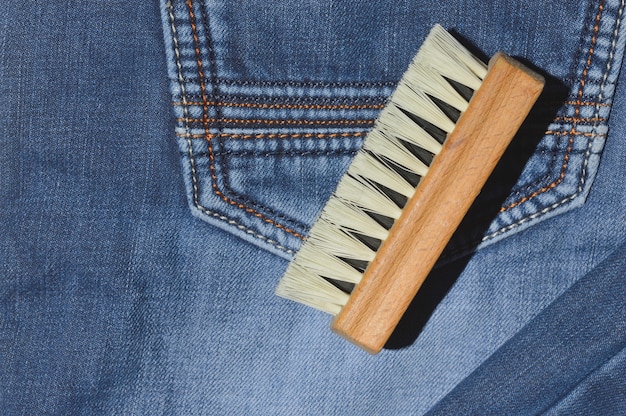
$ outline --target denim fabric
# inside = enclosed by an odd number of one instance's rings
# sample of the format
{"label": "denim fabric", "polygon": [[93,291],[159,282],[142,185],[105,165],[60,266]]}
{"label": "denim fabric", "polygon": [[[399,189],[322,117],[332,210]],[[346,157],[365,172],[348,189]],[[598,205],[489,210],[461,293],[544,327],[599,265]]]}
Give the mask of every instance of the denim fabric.
{"label": "denim fabric", "polygon": [[[419,4],[407,11],[402,3],[370,2],[355,9],[315,1],[294,9],[288,1],[275,3],[270,11],[255,2],[177,1],[163,2],[162,13],[179,144],[190,206],[195,215],[288,259],[294,253],[327,198],[385,99],[433,23],[443,22],[480,51],[490,54],[501,48],[545,72],[550,77],[545,95],[504,159],[448,251],[447,257],[459,255],[507,236],[547,218],[581,205],[589,192],[603,149],[611,100],[626,39],[620,36],[621,2],[581,3],[575,7],[565,2],[559,18],[541,12],[541,7],[516,8],[514,4],[499,11],[482,2],[462,7],[469,14],[460,16]],[[307,23],[311,16],[328,31]],[[485,14],[493,17],[484,22]]]}
{"label": "denim fabric", "polygon": [[427,415],[496,415],[533,414],[620,415],[626,413],[626,403],[623,399],[626,392],[626,331],[626,286],[624,280],[626,265],[626,242],[612,255],[574,285],[545,309],[430,411]]}
{"label": "denim fabric", "polygon": [[[347,4],[327,1],[225,2],[148,2],[94,1],[71,4],[32,4],[13,0],[0,4],[0,378],[0,413],[8,415],[295,415],[420,415],[430,410],[458,414],[447,406],[462,397],[469,410],[493,403],[519,413],[577,414],[600,410],[619,415],[624,384],[623,291],[620,287],[626,237],[626,85],[619,78],[626,31],[621,19],[624,1],[539,3],[456,1],[435,4],[379,1]],[[385,351],[374,358],[331,334],[328,316],[273,296],[273,289],[290,259],[429,27],[438,21],[486,56],[501,48],[541,70],[548,78],[548,90],[460,232],[429,279]],[[527,357],[556,358],[525,375]],[[514,376],[511,388],[478,395],[481,386],[497,386]],[[555,389],[537,391],[534,373]],[[595,302],[581,303],[584,288]],[[515,403],[508,407],[502,401],[515,395]]]}

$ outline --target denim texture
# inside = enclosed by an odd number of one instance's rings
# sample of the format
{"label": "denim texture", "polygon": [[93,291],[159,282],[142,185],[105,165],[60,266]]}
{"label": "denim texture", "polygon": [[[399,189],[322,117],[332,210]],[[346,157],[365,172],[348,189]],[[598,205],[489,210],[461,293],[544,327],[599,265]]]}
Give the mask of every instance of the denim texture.
{"label": "denim texture", "polygon": [[[178,125],[177,132],[190,206],[196,215],[288,259],[294,253],[323,205],[382,104],[433,23],[440,21],[454,29],[478,50],[491,55],[500,47],[546,72],[550,78],[545,94],[484,192],[445,256],[457,256],[510,235],[542,220],[583,204],[593,182],[607,131],[607,120],[619,66],[626,39],[620,35],[620,2],[580,4],[558,20],[548,15],[538,17],[539,8],[511,9],[495,13],[492,6],[483,3],[464,7],[472,12],[459,23],[447,12],[418,5],[408,14],[401,4],[372,2],[353,10],[313,1],[294,11],[286,1],[263,13],[256,2],[210,2],[178,0],[162,5],[170,79]],[[306,24],[311,14],[332,30],[326,31]],[[519,21],[508,31],[503,31],[514,14]],[[491,13],[494,17],[489,26],[478,17]],[[298,171],[307,173],[305,177],[293,175]],[[352,25],[339,24],[352,18]],[[390,18],[402,13],[403,19]]]}
{"label": "denim texture", "polygon": [[626,243],[618,250],[575,284],[546,308],[440,402],[427,415],[465,414],[470,415],[553,414],[617,415],[626,413],[626,404],[623,399],[626,385],[623,375],[626,368],[626,310],[624,276],[626,268]]}
{"label": "denim texture", "polygon": [[[626,90],[622,65],[626,28],[622,21],[624,1],[543,2],[486,2],[454,0],[446,4],[377,1],[354,4],[327,1],[219,2],[195,0],[164,2],[95,1],[72,4],[34,4],[12,0],[0,4],[0,382],[0,413],[8,415],[414,415],[427,414],[622,414],[625,391],[624,281],[626,230]],[[487,57],[502,48],[548,76],[548,89],[470,215],[412,305],[386,350],[374,358],[330,333],[326,315],[273,296],[273,288],[430,26],[438,21]]]}

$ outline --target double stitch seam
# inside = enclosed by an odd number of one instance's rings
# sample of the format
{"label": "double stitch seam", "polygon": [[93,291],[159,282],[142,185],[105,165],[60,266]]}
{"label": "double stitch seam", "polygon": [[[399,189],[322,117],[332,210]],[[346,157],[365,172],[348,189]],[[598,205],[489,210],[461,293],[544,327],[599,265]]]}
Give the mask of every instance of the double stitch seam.
{"label": "double stitch seam", "polygon": [[[299,139],[303,138],[328,139],[354,137],[363,137],[368,133],[364,131],[358,131],[360,132],[338,133],[256,133],[252,134],[234,133],[226,133],[210,134],[209,138],[222,137],[237,139],[242,139],[246,140],[253,139]],[[189,137],[193,139],[206,139],[206,134],[176,133],[177,136],[182,137]]]}
{"label": "double stitch seam", "polygon": [[[218,189],[217,179],[212,165],[210,165],[214,191],[225,201],[257,217],[281,230],[301,239],[305,239],[305,235],[293,228],[306,229],[307,226],[278,212],[274,209],[238,193],[231,188],[229,176],[228,165],[224,154],[218,154],[216,158],[210,142],[209,143],[209,161],[217,165],[217,158],[221,161],[221,174],[222,180],[221,189]],[[205,2],[201,1],[199,7],[203,23],[209,62],[212,90],[212,97],[219,97],[219,85],[216,68],[214,46],[210,31],[209,18],[207,14]],[[224,124],[231,121],[222,117],[221,112],[221,107],[215,107],[216,117],[215,123],[219,132]],[[198,59],[198,74],[204,81],[204,74],[201,66],[201,58],[196,48],[196,55]],[[205,124],[205,134],[208,133],[207,106],[203,104],[204,115],[203,120]],[[198,41],[195,32],[194,18],[191,14],[192,23],[192,30],[194,34],[194,41]],[[202,100],[206,102],[207,98],[201,81]],[[217,141],[224,147],[222,139],[225,136],[218,136]],[[188,4],[193,11],[193,1],[189,0]],[[249,119],[249,123],[255,122]]]}
{"label": "double stitch seam", "polygon": [[331,151],[325,150],[301,151],[270,151],[266,152],[246,151],[224,151],[219,153],[223,155],[241,157],[266,157],[270,156],[285,157],[316,156],[338,156],[353,155],[358,151],[354,150],[342,150],[335,150]]}
{"label": "double stitch seam", "polygon": [[[181,96],[183,101],[184,125],[184,129],[187,134],[189,133],[189,126],[187,121],[189,117],[189,108],[186,99],[186,85],[183,79],[182,72],[182,66],[180,58],[180,50],[177,31],[175,23],[175,18],[173,12],[173,5],[168,1],[166,5],[170,21],[176,63],[178,76],[178,80],[181,91]],[[193,144],[190,136],[187,136],[187,140],[188,155],[190,162],[190,166],[192,173],[192,177],[193,199],[194,205],[198,206],[198,189],[195,162],[193,155]]]}
{"label": "double stitch seam", "polygon": [[565,136],[576,135],[581,135],[587,137],[607,136],[604,134],[598,134],[589,132],[585,132],[575,131],[574,132],[568,131],[547,131],[543,134],[550,135],[561,135]]}
{"label": "double stitch seam", "polygon": [[596,107],[609,107],[612,105],[608,103],[603,103],[596,101],[585,101],[575,100],[571,100],[566,102],[566,104],[571,105],[587,106]]}
{"label": "double stitch seam", "polygon": [[[249,119],[227,118],[220,118],[208,119],[209,122],[225,124],[257,124],[276,125],[280,126],[285,125],[289,126],[310,125],[356,125],[360,124],[369,126],[374,124],[375,119],[353,119],[355,120],[345,119],[309,120],[285,119]],[[184,117],[184,121],[181,117],[175,120],[178,121],[183,121],[196,124],[205,122],[205,119],[191,118]]]}
{"label": "double stitch seam", "polygon": [[[575,122],[569,132],[569,140],[561,167],[559,176],[549,184],[518,200],[500,209],[500,212],[505,212],[510,209],[514,208],[560,185],[565,178],[569,162],[570,155],[573,148],[574,140],[574,134],[577,130],[577,122]],[[594,53],[595,44],[597,39],[601,17],[604,7],[604,0],[602,0],[599,5],[595,18],[595,22],[590,47],[588,51],[588,58],[583,71],[583,75],[581,80],[577,97],[577,102],[581,100],[587,80],[588,73]],[[574,120],[578,120],[580,112],[580,106],[576,104]]]}
{"label": "double stitch seam", "polygon": [[[210,137],[226,137],[236,139],[252,140],[255,139],[296,139],[305,138],[328,139],[347,137],[364,137],[368,132],[362,131],[360,132],[338,133],[256,133],[252,134],[234,133],[225,133],[211,134]],[[579,132],[579,131],[572,133],[564,131],[546,131],[545,135],[580,135],[588,137],[602,137],[607,136],[604,134],[600,134],[584,132]],[[178,133],[175,134],[179,137],[188,137],[194,139],[206,139],[206,134]]]}
{"label": "double stitch seam", "polygon": [[[545,165],[547,166],[546,173],[539,178],[533,177],[530,182],[523,186],[518,186],[511,190],[509,196],[514,196],[523,200],[529,193],[531,194],[536,191],[537,188],[542,189],[545,187],[544,182],[549,183],[553,181],[553,168],[557,162],[562,151],[562,147],[561,140],[563,136],[569,135],[569,132],[557,131],[544,131],[544,136],[550,135],[555,137],[555,150],[551,154],[550,161]],[[506,210],[513,208],[512,206],[507,206]],[[545,150],[541,152],[545,155]],[[504,211],[501,207],[500,212]]]}
{"label": "double stitch seam", "polygon": [[[606,118],[601,118],[597,116],[594,115],[594,117],[571,117],[563,116],[557,117],[553,120],[555,121],[570,122],[578,124],[591,123],[596,124],[599,122],[606,121]],[[576,107],[580,108],[580,106]]]}
{"label": "double stitch seam", "polygon": [[[229,166],[225,153],[212,153],[217,156],[215,162],[217,166],[220,159],[222,184],[221,189],[224,195],[228,195],[230,199],[236,199],[238,207],[252,213],[256,216],[265,220],[280,229],[304,240],[304,236],[297,230],[307,229],[307,225],[287,216],[264,204],[254,200],[233,190],[230,184]],[[214,51],[213,42],[210,32],[209,18],[207,14],[205,2],[201,2],[199,7],[202,15],[203,23],[205,30],[205,37],[207,44],[212,86],[212,96],[219,97],[219,85],[216,81],[217,75]],[[213,121],[216,125],[219,132],[225,124],[229,124],[235,121],[243,121],[241,120],[227,119],[222,116],[221,111],[221,107],[215,107],[216,119]],[[283,120],[276,120],[276,124],[288,124]],[[263,120],[256,121],[252,120],[247,120],[248,123],[263,122]],[[223,141],[221,141],[222,135],[218,139],[222,148],[224,147]]]}
{"label": "double stitch seam", "polygon": [[[299,87],[322,88],[343,88],[347,87],[356,88],[362,88],[373,87],[377,88],[386,87],[393,87],[398,83],[394,81],[366,82],[361,81],[349,82],[331,82],[299,81],[292,80],[290,81],[263,81],[247,80],[245,81],[220,78],[215,77],[215,81],[224,85],[249,86],[262,87],[267,86],[272,87],[276,86],[285,87]],[[183,79],[187,82],[196,82],[201,78],[188,77]]]}
{"label": "double stitch seam", "polygon": [[[607,136],[603,134],[592,134],[587,146],[580,179],[576,192],[569,196],[537,212],[491,234],[483,237],[482,241],[488,240],[512,229],[524,223],[536,218],[569,202],[577,197],[584,189],[586,179],[588,163],[592,147],[596,139]],[[601,84],[597,102],[595,109],[594,117],[598,118],[600,106],[607,80],[611,67],[624,8],[625,2],[626,1],[622,0],[619,8],[612,39],[610,52]],[[601,13],[605,1],[601,1],[599,8],[598,17]],[[578,103],[579,102],[584,83],[580,86]],[[591,49],[589,54],[593,54],[593,49]],[[577,110],[577,114],[580,110],[579,105]],[[588,71],[589,63],[585,69]],[[590,64],[591,55],[588,60]],[[597,122],[594,127],[597,128]]]}
{"label": "double stitch seam", "polygon": [[[194,206],[206,214],[225,222],[254,237],[264,241],[289,254],[293,254],[293,250],[286,247],[273,240],[266,237],[231,219],[226,216],[208,209],[203,206],[199,203],[197,179],[197,175],[191,137],[187,135],[188,152],[188,156],[190,160],[190,166],[192,173],[193,201]],[[178,74],[178,81],[180,86],[183,104],[186,100],[185,81],[182,75],[182,66],[180,58],[180,53],[176,27],[172,4],[169,0],[166,5],[168,9],[168,13],[173,36],[173,43],[177,68]],[[188,106],[184,105],[183,111],[188,118]],[[189,126],[185,123],[185,131],[189,131]]]}
{"label": "double stitch seam", "polygon": [[[261,102],[270,103],[283,103],[298,104],[309,103],[318,104],[322,103],[331,105],[352,103],[353,104],[362,104],[379,105],[384,104],[388,98],[386,94],[361,96],[335,94],[332,96],[314,96],[286,94],[279,93],[275,91],[271,95],[266,93],[239,93],[231,94],[227,93],[223,94],[217,92],[211,97],[220,102],[250,102],[257,103]],[[187,98],[201,98],[201,94],[188,94]]]}
{"label": "double stitch seam", "polygon": [[[378,110],[384,108],[384,104],[315,104],[283,103],[285,102],[277,103],[241,102],[231,101],[212,101],[207,104],[217,107],[251,108],[270,109],[286,109],[307,110],[311,109],[318,110],[352,110],[371,109]],[[190,106],[201,106],[205,103],[193,101],[188,103]],[[181,102],[174,102],[173,105],[181,105]]]}
{"label": "double stitch seam", "polygon": [[[239,208],[276,227],[300,239],[305,239],[303,235],[280,223],[230,198],[226,195],[218,188],[217,179],[215,171],[215,158],[211,141],[212,135],[209,129],[208,116],[208,100],[206,95],[206,91],[199,40],[197,32],[195,15],[194,11],[193,0],[186,0],[189,11],[190,22],[195,49],[198,71],[203,102],[203,117],[204,121],[205,135],[209,152],[209,166],[213,191],[218,196],[227,203],[235,207]],[[209,30],[205,26],[205,31]]]}

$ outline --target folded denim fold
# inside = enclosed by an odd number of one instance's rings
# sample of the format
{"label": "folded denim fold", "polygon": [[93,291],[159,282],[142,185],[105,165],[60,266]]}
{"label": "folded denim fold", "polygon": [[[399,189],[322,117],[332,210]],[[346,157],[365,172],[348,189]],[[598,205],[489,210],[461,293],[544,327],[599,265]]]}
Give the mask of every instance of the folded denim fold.
{"label": "folded denim fold", "polygon": [[[619,394],[612,389],[620,386],[622,399],[624,394],[624,350],[626,343],[626,241],[613,254],[580,280],[548,306],[435,406],[426,415],[497,415],[542,414],[552,407],[552,414],[558,414],[566,409],[571,414],[589,415],[594,414],[611,415],[624,414],[626,402],[609,400]],[[582,384],[589,384],[597,398],[590,401],[573,399],[557,408],[564,398]],[[617,371],[609,379],[610,383],[601,383],[602,367],[615,357],[615,361],[606,367],[610,372]],[[584,392],[575,393],[584,396]]]}

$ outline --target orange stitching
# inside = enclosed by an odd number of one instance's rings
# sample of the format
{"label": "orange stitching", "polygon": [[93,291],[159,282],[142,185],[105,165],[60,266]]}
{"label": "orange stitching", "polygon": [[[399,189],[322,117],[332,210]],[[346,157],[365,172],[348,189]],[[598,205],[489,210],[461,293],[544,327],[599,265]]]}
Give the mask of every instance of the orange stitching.
{"label": "orange stitching", "polygon": [[[315,109],[328,110],[345,109],[349,110],[370,109],[380,109],[384,108],[385,104],[371,104],[349,105],[330,105],[308,104],[296,104],[276,103],[272,104],[264,103],[244,103],[230,102],[212,101],[206,103],[211,106],[232,107],[259,108],[264,109]],[[570,100],[563,103],[568,105],[609,107],[612,105],[608,103],[600,103],[589,101]],[[185,105],[197,106],[202,106],[203,102],[196,102],[190,101]],[[175,106],[184,106],[185,102],[176,101],[171,104]]]}
{"label": "orange stitching", "polygon": [[[278,104],[256,103],[243,103],[229,102],[212,101],[206,103],[211,106],[232,107],[259,108],[264,109],[308,109],[331,110],[348,110],[371,109],[383,109],[385,104],[368,104],[346,105],[342,104],[338,105],[299,104],[290,104],[282,103]],[[187,102],[186,105],[196,106],[203,106],[204,102]],[[185,105],[183,102],[173,102],[172,105],[177,106]]]}
{"label": "orange stitching", "polygon": [[[569,163],[570,155],[573,149],[574,137],[577,133],[576,129],[577,125],[577,121],[574,121],[574,125],[569,132],[569,137],[568,144],[559,176],[556,180],[546,186],[519,200],[507,206],[500,209],[500,212],[504,212],[530,200],[543,193],[561,184],[565,177],[566,171]],[[600,20],[604,6],[604,0],[602,0],[599,5],[595,20],[589,53],[582,76],[576,102],[575,113],[574,119],[578,120],[579,118],[583,94],[590,65],[594,54],[597,37],[599,30]]]}
{"label": "orange stitching", "polygon": [[206,90],[204,78],[202,59],[199,47],[199,41],[197,31],[195,16],[192,0],[187,0],[186,3],[189,9],[190,24],[192,29],[195,50],[202,97],[203,117],[202,121],[205,129],[205,135],[208,145],[208,154],[210,162],[209,166],[212,180],[212,187],[216,195],[229,204],[238,207],[272,225],[301,239],[305,238],[303,235],[285,226],[242,204],[229,198],[220,191],[217,185],[217,178],[214,163],[215,158],[211,142],[213,136],[210,132],[208,114],[208,101],[206,95]]}
{"label": "orange stitching", "polygon": [[[263,108],[270,109],[274,108],[327,109],[358,109],[367,108],[380,109],[385,105],[303,105],[211,102],[207,100],[198,39],[192,0],[187,0],[197,59],[202,96],[203,102],[188,102],[187,105],[202,105],[204,114],[201,120],[205,127],[205,135],[175,133],[180,137],[206,138],[208,145],[211,175],[213,180],[213,188],[216,194],[229,204],[234,205],[300,238],[305,238],[300,234],[227,197],[217,188],[213,150],[210,142],[212,138],[219,137],[244,138],[244,139],[261,138],[337,137],[358,136],[366,135],[366,132],[335,134],[267,134],[247,135],[222,133],[217,135],[210,133],[209,127],[208,110],[208,105],[221,106]],[[528,196],[500,209],[500,212],[504,212],[517,206],[559,185],[564,179],[573,145],[574,136],[578,135],[591,136],[602,136],[589,133],[576,132],[576,124],[584,119],[579,118],[581,106],[589,105],[600,106],[607,106],[611,104],[582,101],[582,98],[591,61],[595,51],[601,16],[604,8],[604,0],[602,0],[598,8],[595,21],[589,54],[580,84],[577,99],[566,103],[575,106],[575,116],[571,119],[575,124],[569,132],[562,132],[548,131],[544,134],[570,135],[566,152],[559,177],[553,182]],[[181,105],[181,102],[174,102],[173,105]],[[591,119],[596,122],[604,119]],[[566,120],[566,116],[560,119]]]}
{"label": "orange stitching", "polygon": [[[596,41],[597,41],[597,35],[599,31],[600,20],[601,16],[604,6],[604,0],[599,3],[598,12],[596,16],[595,23],[593,30],[593,34],[591,44],[589,51],[589,55],[583,73],[577,99],[578,102],[582,102],[582,98],[587,77],[592,58],[594,54]],[[575,117],[578,117],[580,113],[580,105],[576,105],[575,112]]]}
{"label": "orange stitching", "polygon": [[607,107],[611,106],[611,104],[605,103],[599,103],[591,101],[586,101],[574,100],[572,101],[568,101],[565,103],[569,105],[586,106],[594,106]]}
{"label": "orange stitching", "polygon": [[[219,119],[208,119],[209,122],[214,123],[246,123],[257,124],[280,125],[330,125],[345,124],[349,125],[358,124],[363,124],[372,125],[376,121],[372,119],[340,120],[295,120],[255,119],[248,120],[244,119],[221,118]],[[189,119],[183,118],[176,118],[176,122],[200,123],[205,121],[204,119],[190,118]]]}
{"label": "orange stitching", "polygon": [[599,134],[586,132],[574,131],[576,132],[566,131],[552,131],[550,130],[543,133],[546,135],[560,135],[558,136],[572,135],[576,136],[577,135],[588,137],[605,137],[608,135],[606,134]]}
{"label": "orange stitching", "polygon": [[233,139],[267,139],[308,138],[317,138],[321,139],[332,138],[360,137],[365,136],[367,132],[335,133],[270,133],[248,134],[224,133],[205,135],[207,134],[196,134],[178,133],[177,131],[176,136],[180,137],[201,138],[208,138],[210,139],[220,137],[227,137]]}
{"label": "orange stitching", "polygon": [[[606,118],[595,117],[589,118],[569,117],[565,116],[562,116],[554,118],[554,121],[560,121],[577,123],[579,122],[583,123],[596,122],[601,122],[607,120]],[[183,120],[180,121],[184,121],[184,118]]]}

